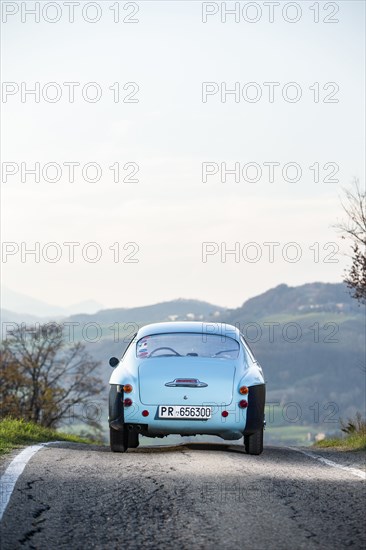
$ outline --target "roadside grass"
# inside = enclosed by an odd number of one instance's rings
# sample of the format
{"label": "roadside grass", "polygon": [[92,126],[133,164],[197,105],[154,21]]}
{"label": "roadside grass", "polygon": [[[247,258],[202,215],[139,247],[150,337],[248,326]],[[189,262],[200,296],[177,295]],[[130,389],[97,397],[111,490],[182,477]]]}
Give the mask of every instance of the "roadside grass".
{"label": "roadside grass", "polygon": [[52,441],[66,441],[89,444],[96,443],[93,440],[80,437],[76,435],[59,432],[53,429],[43,427],[34,423],[12,418],[0,419],[0,455],[8,453],[14,449],[36,443]]}
{"label": "roadside grass", "polygon": [[366,451],[366,434],[353,434],[343,438],[336,438],[326,439],[319,441],[314,444],[314,447],[321,448],[334,448],[335,450],[350,451]]}
{"label": "roadside grass", "polygon": [[351,451],[366,451],[366,422],[363,418],[361,413],[357,412],[354,418],[350,418],[346,421],[340,420],[341,431],[345,434],[345,436],[321,440],[314,445],[319,448],[333,448],[338,450]]}

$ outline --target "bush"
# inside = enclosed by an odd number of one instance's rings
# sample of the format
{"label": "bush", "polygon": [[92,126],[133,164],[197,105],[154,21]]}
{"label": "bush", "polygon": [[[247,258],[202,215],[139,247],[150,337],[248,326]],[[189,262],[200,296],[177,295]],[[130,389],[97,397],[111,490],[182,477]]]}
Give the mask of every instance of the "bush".
{"label": "bush", "polygon": [[353,434],[366,435],[366,421],[362,417],[361,413],[357,412],[354,418],[348,419],[346,422],[341,419],[340,420],[341,427],[341,431],[349,435]]}

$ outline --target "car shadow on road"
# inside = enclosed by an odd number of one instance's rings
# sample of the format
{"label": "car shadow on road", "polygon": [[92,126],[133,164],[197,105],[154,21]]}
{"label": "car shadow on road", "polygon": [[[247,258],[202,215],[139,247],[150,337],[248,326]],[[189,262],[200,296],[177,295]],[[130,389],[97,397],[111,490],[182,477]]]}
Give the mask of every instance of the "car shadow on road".
{"label": "car shadow on road", "polygon": [[[188,450],[193,451],[210,451],[232,453],[246,454],[243,444],[237,444],[233,443],[227,444],[204,442],[184,442],[173,445],[161,444],[143,445],[137,448],[129,448],[126,454],[140,454],[184,452]],[[112,453],[108,444],[104,445],[92,444],[85,444],[69,442],[64,442],[60,441],[52,445],[53,448],[63,448],[76,451],[89,451],[94,452],[109,453],[120,457],[121,453]],[[264,457],[270,448],[272,451],[276,449],[280,451],[281,447],[265,447],[263,455],[259,455]]]}
{"label": "car shadow on road", "polygon": [[[206,442],[184,442],[172,445],[162,444],[143,445],[137,448],[132,448],[128,449],[127,453],[112,453],[110,449],[109,445],[91,444],[84,444],[60,441],[44,448],[50,450],[55,447],[75,452],[107,453],[114,457],[118,457],[136,455],[153,455],[193,452],[201,453],[204,457],[204,453],[224,453],[233,456],[233,455],[242,456],[243,460],[253,461],[260,461],[264,466],[267,462],[272,467],[274,460],[276,464],[289,465],[295,463],[298,465],[302,464],[307,467],[311,464],[315,465],[320,463],[300,452],[296,452],[296,448],[292,448],[284,446],[265,446],[262,454],[258,456],[253,456],[246,453],[243,443],[238,443],[232,442],[228,443]],[[319,454],[316,448],[313,453]],[[364,461],[365,453],[362,453]],[[314,451],[310,447],[309,451]],[[362,462],[362,456],[359,461]]]}

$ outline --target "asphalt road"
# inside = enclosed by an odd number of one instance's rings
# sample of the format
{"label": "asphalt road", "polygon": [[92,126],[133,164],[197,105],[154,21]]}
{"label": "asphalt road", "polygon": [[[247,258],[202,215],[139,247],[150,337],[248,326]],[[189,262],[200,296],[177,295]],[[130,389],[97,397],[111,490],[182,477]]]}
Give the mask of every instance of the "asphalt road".
{"label": "asphalt road", "polygon": [[112,454],[108,448],[69,444],[60,444],[40,450],[29,462],[18,480],[1,523],[1,550],[24,548],[40,550],[97,548],[146,549],[249,549],[253,550],[365,548],[365,482],[348,472],[330,467],[291,449],[267,447],[260,457],[246,455],[241,446],[202,445],[134,449],[125,454]]}

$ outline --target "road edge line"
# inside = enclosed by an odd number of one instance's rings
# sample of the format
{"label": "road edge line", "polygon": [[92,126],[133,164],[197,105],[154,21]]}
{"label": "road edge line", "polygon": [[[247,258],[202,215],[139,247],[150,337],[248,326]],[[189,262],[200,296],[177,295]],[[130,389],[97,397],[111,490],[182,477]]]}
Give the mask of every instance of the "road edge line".
{"label": "road edge line", "polygon": [[18,454],[16,455],[0,478],[0,521],[1,521],[13,492],[15,485],[30,459],[40,450],[46,446],[57,443],[61,443],[58,441],[51,441],[29,446],[24,449]]}
{"label": "road edge line", "polygon": [[328,459],[320,455],[294,447],[287,447],[290,449],[296,451],[316,460],[317,460],[326,465],[332,467],[340,469],[348,472],[362,479],[362,480],[366,480],[366,473],[362,470],[339,464]]}

